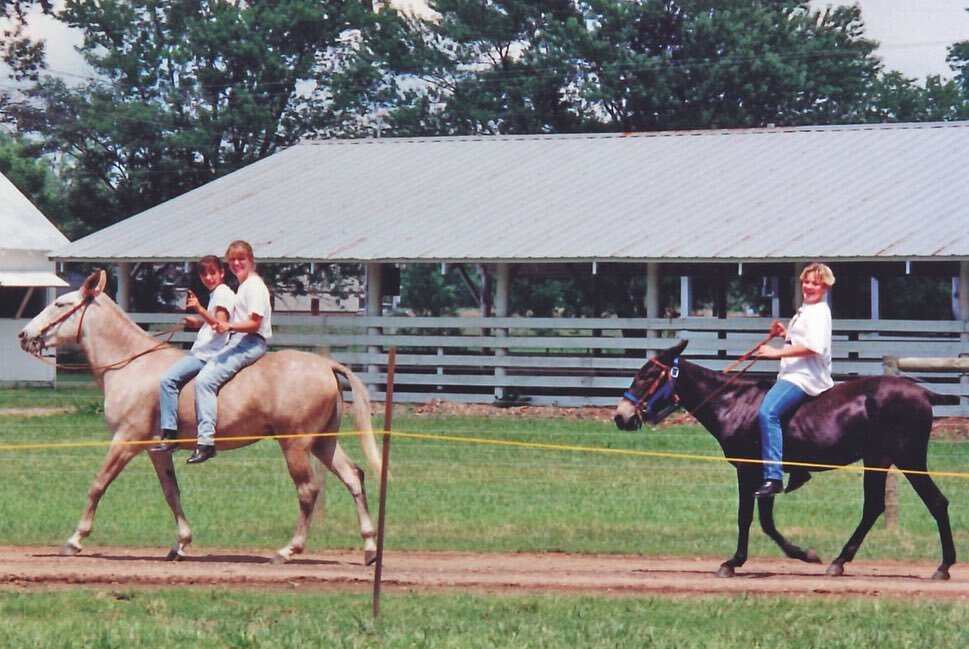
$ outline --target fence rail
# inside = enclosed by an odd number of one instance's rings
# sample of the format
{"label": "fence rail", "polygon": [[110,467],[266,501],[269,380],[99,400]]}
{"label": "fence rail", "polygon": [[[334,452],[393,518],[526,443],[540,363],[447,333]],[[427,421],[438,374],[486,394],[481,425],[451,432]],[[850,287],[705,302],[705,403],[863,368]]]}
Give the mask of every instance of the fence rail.
{"label": "fence rail", "polygon": [[[614,404],[646,357],[684,338],[690,341],[686,353],[690,359],[712,369],[722,369],[761,340],[771,321],[764,318],[699,318],[655,319],[611,318],[539,318],[308,316],[274,316],[274,333],[270,347],[290,347],[325,353],[353,368],[370,387],[374,398],[383,400],[389,348],[397,347],[395,399],[401,402],[424,402],[435,399],[478,403],[526,401],[534,405],[553,404],[569,406]],[[834,322],[833,351],[836,380],[883,373],[883,356],[947,358],[969,357],[969,324],[960,321],[838,320]],[[936,416],[969,416],[969,385],[963,375],[926,369],[909,373],[932,389],[947,396],[949,403],[936,407]],[[151,330],[170,328],[180,317],[175,315],[135,314],[135,320]],[[778,371],[777,361],[760,361],[750,372],[772,377]],[[191,333],[179,333],[173,340],[188,344],[195,336]]]}

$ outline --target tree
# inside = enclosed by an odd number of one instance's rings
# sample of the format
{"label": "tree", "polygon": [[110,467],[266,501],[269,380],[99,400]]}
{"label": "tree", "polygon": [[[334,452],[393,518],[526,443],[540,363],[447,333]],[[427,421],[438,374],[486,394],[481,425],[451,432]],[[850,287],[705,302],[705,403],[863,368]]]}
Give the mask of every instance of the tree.
{"label": "tree", "polygon": [[[0,172],[44,214],[50,218],[62,212],[64,205],[64,197],[61,185],[49,162],[38,154],[38,145],[0,132]],[[71,229],[62,227],[62,231],[69,237],[72,233]]]}
{"label": "tree", "polygon": [[0,31],[0,51],[2,51],[2,60],[10,67],[13,77],[20,80],[29,79],[36,79],[39,72],[44,66],[45,48],[43,42],[36,41],[27,36],[24,31],[27,13],[30,9],[37,7],[44,13],[52,13],[52,0],[0,0],[0,19],[5,19],[7,27]]}
{"label": "tree", "polygon": [[50,152],[63,157],[72,215],[94,231],[269,155],[311,133],[340,130],[347,119],[331,89],[366,31],[373,23],[372,14],[357,0],[261,0],[243,3],[230,0],[106,0],[96,3],[68,0],[59,18],[84,32],[82,53],[99,78],[76,87],[57,79],[44,77],[30,92],[40,108],[19,110],[15,116],[20,131],[40,133]]}

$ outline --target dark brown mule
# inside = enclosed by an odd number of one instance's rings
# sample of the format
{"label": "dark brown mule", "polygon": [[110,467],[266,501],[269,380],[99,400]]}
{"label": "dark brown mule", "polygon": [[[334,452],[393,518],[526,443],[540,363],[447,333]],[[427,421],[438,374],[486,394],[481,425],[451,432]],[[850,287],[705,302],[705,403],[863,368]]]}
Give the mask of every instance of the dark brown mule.
{"label": "dark brown mule", "polygon": [[[949,579],[949,568],[957,561],[948,514],[948,501],[927,473],[927,450],[932,424],[932,406],[929,392],[910,381],[896,377],[874,376],[843,382],[798,408],[785,430],[784,459],[795,466],[785,466],[794,485],[801,486],[811,472],[862,460],[866,469],[864,476],[864,502],[861,522],[826,572],[837,577],[844,573],[844,564],[852,560],[872,526],[884,510],[887,469],[893,465],[902,471],[937,522],[942,548],[942,563],[931,578],[939,580]],[[758,408],[772,382],[708,370],[679,357],[688,343],[684,341],[643,364],[616,410],[615,423],[620,429],[635,430],[645,421],[654,424],[678,404],[688,410],[717,439],[726,457],[749,461],[732,462],[736,468],[739,491],[737,552],[720,566],[717,576],[733,576],[735,568],[745,564],[754,503],[753,493],[762,481],[761,448]],[[819,564],[818,554],[791,544],[777,531],[773,518],[773,498],[759,499],[760,528],[790,557]]]}
{"label": "dark brown mule", "polygon": [[[277,439],[297,490],[299,510],[292,541],[276,553],[274,561],[282,562],[303,551],[313,509],[320,489],[310,459],[312,453],[348,487],[356,506],[367,564],[376,558],[376,546],[363,483],[363,472],[343,451],[332,434],[339,430],[343,403],[337,375],[345,376],[352,390],[354,418],[364,453],[378,477],[381,461],[372,433],[367,389],[350,370],[324,357],[302,351],[272,352],[238,374],[220,391],[216,446],[221,451],[251,444],[261,436],[294,435]],[[77,554],[91,531],[96,508],[107,488],[133,457],[147,448],[147,442],[159,432],[159,383],[162,373],[185,352],[156,341],[138,326],[103,292],[104,272],[91,275],[80,290],[59,297],[19,333],[22,349],[38,355],[45,347],[78,343],[91,364],[94,376],[104,393],[105,421],[113,440],[101,469],[90,488],[87,504],[75,532],[63,547],[62,554]],[[193,534],[182,510],[172,457],[170,453],[149,453],[150,458],[176,522],[177,537],[168,558],[180,559]],[[179,408],[180,436],[189,447],[194,443],[194,382],[182,390]]]}

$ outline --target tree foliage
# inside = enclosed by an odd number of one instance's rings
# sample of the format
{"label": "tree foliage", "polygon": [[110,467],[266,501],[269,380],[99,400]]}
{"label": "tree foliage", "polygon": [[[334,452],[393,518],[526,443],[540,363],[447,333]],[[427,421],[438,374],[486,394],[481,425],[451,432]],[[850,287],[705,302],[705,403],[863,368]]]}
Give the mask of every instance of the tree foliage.
{"label": "tree foliage", "polygon": [[[881,66],[877,43],[868,38],[859,5],[826,7],[790,0],[429,0],[433,18],[403,17],[382,0],[377,11],[362,0],[65,0],[60,19],[83,33],[82,53],[97,77],[74,85],[53,77],[38,78],[29,89],[29,101],[0,104],[1,117],[15,125],[21,148],[11,159],[23,164],[26,152],[55,160],[63,198],[54,217],[73,237],[99,229],[265,157],[304,138],[421,135],[512,134],[691,129],[969,119],[969,41],[953,44],[948,59],[956,77],[915,80]],[[605,268],[594,279],[582,274],[551,280],[517,278],[535,297],[532,312],[642,314],[642,278]],[[51,0],[0,0],[0,8],[12,24],[0,43],[18,78],[32,80],[42,67],[43,44],[28,41],[22,29],[28,9],[51,10]],[[470,295],[455,275],[407,268],[403,291],[420,312],[445,313]],[[280,285],[299,291],[322,279],[322,270],[296,267],[271,271]]]}
{"label": "tree foliage", "polygon": [[98,77],[77,87],[48,76],[31,90],[38,109],[18,111],[19,129],[40,134],[51,151],[70,160],[64,177],[69,186],[71,208],[93,231],[255,161],[310,134],[326,129],[340,131],[345,119],[332,92],[343,61],[372,16],[358,1],[262,0],[252,2],[176,0],[107,0],[95,3],[67,0],[61,19],[84,32],[82,53]]}

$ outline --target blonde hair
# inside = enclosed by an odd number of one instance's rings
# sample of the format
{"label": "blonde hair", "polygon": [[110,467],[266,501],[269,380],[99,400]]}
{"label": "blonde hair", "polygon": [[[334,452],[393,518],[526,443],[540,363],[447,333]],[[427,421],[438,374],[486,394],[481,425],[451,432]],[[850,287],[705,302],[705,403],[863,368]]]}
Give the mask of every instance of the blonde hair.
{"label": "blonde hair", "polygon": [[810,264],[803,269],[798,278],[802,281],[812,275],[816,275],[819,281],[829,287],[835,285],[835,278],[831,268],[822,263],[815,262]]}
{"label": "blonde hair", "polygon": [[228,245],[225,255],[226,260],[229,260],[235,257],[242,256],[247,257],[250,261],[254,261],[254,256],[252,248],[248,242],[241,240],[236,240]]}

